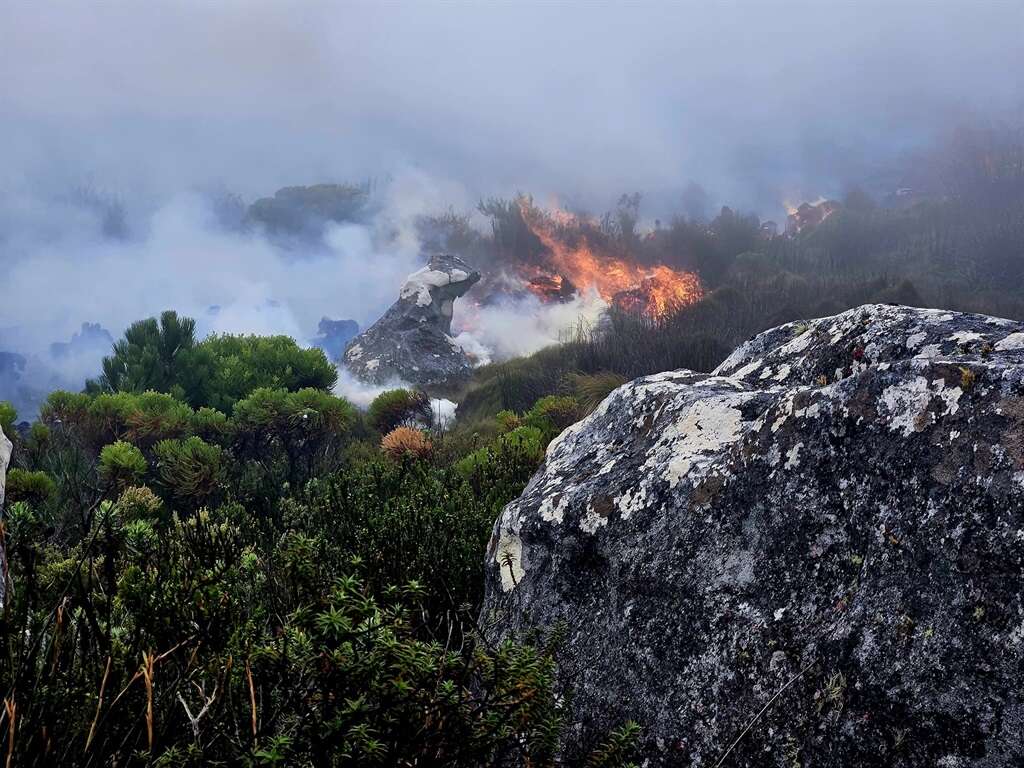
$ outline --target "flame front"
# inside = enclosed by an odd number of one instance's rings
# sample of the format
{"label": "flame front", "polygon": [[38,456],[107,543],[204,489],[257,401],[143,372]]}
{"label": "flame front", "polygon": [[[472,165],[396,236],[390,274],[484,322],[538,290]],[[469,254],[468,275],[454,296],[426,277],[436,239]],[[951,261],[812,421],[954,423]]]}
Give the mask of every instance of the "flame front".
{"label": "flame front", "polygon": [[544,300],[567,297],[578,291],[583,292],[593,289],[607,302],[654,319],[665,316],[675,309],[694,303],[702,297],[703,291],[699,278],[695,273],[676,270],[665,265],[645,266],[599,251],[591,245],[577,217],[560,210],[547,214],[525,204],[520,204],[523,221],[548,252],[547,263],[544,267],[533,265],[524,267],[522,271],[530,290]]}

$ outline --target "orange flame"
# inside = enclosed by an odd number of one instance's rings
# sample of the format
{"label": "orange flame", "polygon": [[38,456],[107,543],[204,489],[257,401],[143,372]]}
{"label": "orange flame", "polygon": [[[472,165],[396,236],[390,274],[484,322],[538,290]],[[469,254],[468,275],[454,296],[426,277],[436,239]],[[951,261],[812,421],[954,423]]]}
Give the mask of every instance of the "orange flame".
{"label": "orange flame", "polygon": [[675,270],[665,265],[648,267],[597,251],[588,241],[585,232],[581,231],[579,218],[558,209],[546,214],[525,204],[520,204],[522,216],[527,226],[540,241],[548,253],[548,267],[524,267],[523,272],[530,290],[544,300],[567,297],[576,291],[584,292],[593,289],[607,302],[652,318],[659,318],[680,307],[694,303],[702,297],[703,291],[699,278],[695,273]]}

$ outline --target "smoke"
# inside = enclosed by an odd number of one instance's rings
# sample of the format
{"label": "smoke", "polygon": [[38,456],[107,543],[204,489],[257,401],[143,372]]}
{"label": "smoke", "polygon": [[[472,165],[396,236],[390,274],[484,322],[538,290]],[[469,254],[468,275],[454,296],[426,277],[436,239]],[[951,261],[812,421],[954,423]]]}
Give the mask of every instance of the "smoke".
{"label": "smoke", "polygon": [[[419,262],[414,220],[421,213],[471,211],[479,198],[525,191],[581,210],[606,211],[623,192],[643,191],[645,219],[677,213],[710,214],[723,203],[780,219],[784,200],[836,196],[851,181],[873,192],[892,191],[894,159],[930,144],[957,122],[1021,118],[1023,48],[1024,5],[1017,3],[920,2],[671,4],[533,3],[508,4],[239,2],[134,3],[116,0],[98,5],[11,3],[0,6],[0,148],[0,281],[0,349],[26,357],[18,375],[49,387],[58,379],[73,382],[99,361],[95,350],[81,351],[73,365],[49,353],[50,343],[69,340],[84,322],[98,322],[116,337],[129,322],[171,308],[196,317],[203,332],[285,333],[309,340],[322,316],[370,322],[393,300],[395,288]],[[376,183],[375,211],[364,222],[327,226],[316,243],[291,246],[230,226],[231,200],[209,190],[232,190],[247,204],[284,186],[365,180]],[[576,305],[497,304],[466,318],[460,342],[483,359],[524,353],[557,339],[583,315],[592,318],[598,303],[584,298]]]}
{"label": "smoke", "polygon": [[514,357],[528,355],[545,347],[563,342],[572,337],[579,331],[594,327],[609,305],[592,289],[563,303],[541,303],[534,295],[505,297],[483,307],[465,303],[457,303],[453,326],[455,340],[476,363],[481,365]]}
{"label": "smoke", "polygon": [[[25,358],[9,372],[0,396],[16,400],[24,415],[30,416],[41,393],[59,387],[79,389],[86,377],[98,374],[101,356],[110,352],[110,336],[51,349],[52,342],[69,340],[85,321],[96,323],[115,337],[130,323],[170,308],[196,319],[199,337],[214,333],[287,334],[303,343],[312,338],[321,316],[353,319],[365,327],[394,299],[396,287],[421,261],[413,227],[417,208],[407,201],[405,185],[397,184],[383,196],[380,212],[366,225],[326,223],[320,242],[304,243],[299,251],[275,244],[258,231],[226,230],[218,220],[212,199],[196,192],[177,193],[156,207],[135,226],[140,234],[122,238],[105,237],[87,215],[69,217],[73,226],[61,227],[60,205],[51,206],[51,226],[15,230],[15,237],[6,242],[10,254],[4,279],[5,297],[0,313],[0,348]],[[46,210],[46,201],[18,198],[25,211]],[[7,210],[7,220],[13,220],[17,211]]]}

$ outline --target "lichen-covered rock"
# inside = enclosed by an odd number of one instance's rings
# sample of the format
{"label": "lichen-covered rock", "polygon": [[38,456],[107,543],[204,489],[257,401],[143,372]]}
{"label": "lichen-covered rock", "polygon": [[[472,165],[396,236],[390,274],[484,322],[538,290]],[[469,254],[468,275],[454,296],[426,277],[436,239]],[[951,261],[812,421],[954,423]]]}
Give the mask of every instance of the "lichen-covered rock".
{"label": "lichen-covered rock", "polygon": [[450,335],[455,300],[465,294],[480,278],[480,274],[455,256],[441,253],[432,257],[428,265],[409,276],[401,289],[398,301],[368,330],[354,338],[347,346],[344,357],[345,366],[359,379],[372,384],[384,384],[397,380],[425,388],[454,384],[468,377],[472,369],[472,361]]}
{"label": "lichen-covered rock", "polygon": [[1024,324],[989,317],[870,304],[833,317],[773,328],[743,345],[710,376],[682,370],[639,379],[614,391],[590,417],[568,429],[550,445],[544,466],[496,522],[487,555],[487,591],[482,620],[492,641],[564,624],[561,672],[572,695],[566,761],[591,738],[632,717],[645,728],[641,747],[649,765],[741,766],[1019,766],[1024,757]]}

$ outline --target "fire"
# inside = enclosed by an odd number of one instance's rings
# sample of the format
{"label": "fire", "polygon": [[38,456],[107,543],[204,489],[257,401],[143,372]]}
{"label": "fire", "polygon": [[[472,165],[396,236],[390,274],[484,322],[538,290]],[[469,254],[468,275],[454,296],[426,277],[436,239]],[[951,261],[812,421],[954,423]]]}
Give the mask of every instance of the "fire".
{"label": "fire", "polygon": [[543,266],[524,266],[521,271],[530,291],[544,300],[562,300],[580,292],[595,290],[607,303],[654,318],[662,317],[677,308],[693,303],[702,297],[703,289],[696,273],[675,270],[665,265],[648,267],[600,252],[592,246],[578,217],[560,210],[546,214],[528,205],[520,205],[523,220],[547,250],[547,263]]}
{"label": "fire", "polygon": [[788,235],[793,236],[819,225],[841,207],[838,202],[821,197],[812,203],[805,202],[793,209],[789,203],[784,203],[789,211],[786,229]]}

